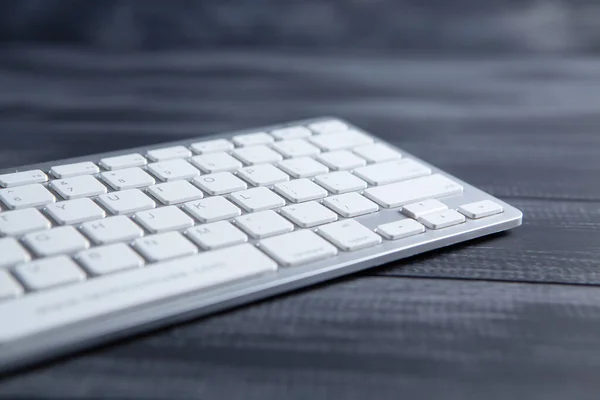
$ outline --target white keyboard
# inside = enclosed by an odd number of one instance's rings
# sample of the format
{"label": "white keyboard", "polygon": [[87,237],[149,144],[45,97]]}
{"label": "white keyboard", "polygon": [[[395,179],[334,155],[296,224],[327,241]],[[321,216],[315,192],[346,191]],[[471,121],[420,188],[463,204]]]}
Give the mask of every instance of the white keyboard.
{"label": "white keyboard", "polygon": [[0,369],[10,368],[125,335],[215,311],[483,235],[509,229],[521,224],[522,212],[345,122],[332,118],[318,119],[144,148],[0,171]]}

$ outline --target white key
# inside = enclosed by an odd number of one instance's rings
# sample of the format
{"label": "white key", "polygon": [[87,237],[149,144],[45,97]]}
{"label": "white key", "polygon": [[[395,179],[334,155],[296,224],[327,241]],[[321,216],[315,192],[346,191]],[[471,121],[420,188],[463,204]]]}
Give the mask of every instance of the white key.
{"label": "white key", "polygon": [[228,222],[224,221],[221,221],[209,224],[205,224],[191,228],[186,233],[187,237],[197,244],[197,245],[206,250],[211,250],[243,243],[247,242],[248,236]]}
{"label": "white key", "polygon": [[348,125],[338,120],[328,120],[324,121],[313,123],[307,126],[316,133],[321,134],[328,134],[333,133],[344,132],[349,129]]}
{"label": "white key", "polygon": [[[504,211],[502,206],[490,200],[484,200],[476,202],[463,205],[459,207],[458,211],[468,217],[472,219],[477,219],[498,214]],[[1,220],[1,213],[0,218]]]}
{"label": "white key", "polygon": [[370,144],[372,145],[361,146],[353,149],[353,152],[365,159],[370,163],[377,163],[389,161],[397,160],[401,158],[401,154],[395,150],[384,144],[380,143]]}
{"label": "white key", "polygon": [[148,174],[140,168],[131,168],[127,169],[121,169],[121,170],[105,172],[101,174],[103,180],[115,190],[123,190],[139,188],[149,186],[155,184],[155,180]]}
{"label": "white key", "polygon": [[368,163],[363,159],[354,154],[349,151],[345,150],[337,150],[339,151],[326,152],[317,157],[318,160],[333,170],[348,170],[364,166]]}
{"label": "white key", "polygon": [[270,209],[268,210],[250,214],[246,214],[235,219],[236,225],[254,238],[263,238],[293,231],[294,225]]}
{"label": "white key", "polygon": [[273,137],[278,140],[284,140],[305,138],[312,135],[311,131],[305,127],[301,126],[293,126],[284,128],[274,130],[270,132]]}
{"label": "white key", "polygon": [[371,165],[364,167],[358,168],[353,171],[355,175],[365,180],[372,185],[383,185],[395,182],[419,177],[431,174],[431,169],[411,159],[405,159],[403,160],[395,161]]}
{"label": "white key", "polygon": [[280,264],[287,267],[295,266],[317,261],[335,256],[338,253],[336,248],[313,232],[308,230],[302,230],[266,239],[260,241],[260,249],[276,260]]}
{"label": "white key", "polygon": [[238,135],[232,138],[234,143],[238,146],[246,147],[247,146],[254,146],[268,144],[272,143],[275,140],[271,136],[263,132],[248,134]]}
{"label": "white key", "polygon": [[147,152],[147,157],[151,160],[157,162],[175,159],[188,158],[192,156],[192,154],[190,150],[183,146],[175,146],[171,147],[153,150]]}
{"label": "white key", "polygon": [[426,214],[434,212],[442,211],[448,209],[446,205],[437,200],[433,199],[428,199],[421,201],[405,205],[402,209],[402,213],[412,218],[417,219]]}
{"label": "white key", "polygon": [[135,221],[137,222],[145,228],[151,233],[160,233],[173,230],[181,230],[193,226],[194,222],[192,218],[187,215],[177,207],[173,206],[164,207],[146,211],[142,211],[135,214]]}
{"label": "white key", "polygon": [[389,240],[395,240],[412,236],[425,232],[424,226],[418,222],[412,219],[407,218],[397,221],[380,225],[377,228],[377,232],[384,237]]}
{"label": "white key", "polygon": [[267,210],[284,206],[285,204],[285,200],[270,190],[264,187],[259,187],[233,193],[230,195],[230,199],[247,211],[252,212]]}
{"label": "white key", "polygon": [[33,231],[49,229],[51,225],[49,221],[38,211],[35,209],[22,209],[24,210],[10,211],[0,213],[0,236],[19,236]]}
{"label": "white key", "polygon": [[308,179],[300,179],[277,184],[274,186],[274,190],[285,197],[289,200],[296,203],[319,199],[326,197],[328,194],[326,190]]}
{"label": "white key", "polygon": [[[7,342],[85,319],[97,318],[118,311],[124,311],[136,306],[160,301],[193,292],[200,293],[233,281],[239,281],[255,276],[274,272],[277,268],[277,264],[249,243],[233,247],[209,252],[158,264],[150,268],[134,269],[91,279],[76,285],[66,286],[60,290],[36,293],[13,301],[4,302],[0,306],[0,321],[11,321],[11,324],[0,324],[0,342]],[[48,312],[40,312],[43,308]]]}
{"label": "white key", "polygon": [[9,272],[4,270],[0,270],[0,301],[9,299],[14,298],[21,295],[24,291],[20,284],[11,276]]}
{"label": "white key", "polygon": [[281,169],[295,178],[307,178],[326,173],[329,171],[327,167],[311,158],[307,157],[300,157],[302,158],[288,159],[280,162],[278,165]]}
{"label": "white key", "polygon": [[98,202],[110,212],[117,215],[128,214],[144,210],[155,208],[155,202],[147,196],[137,189],[132,189],[132,190],[110,193],[98,197]]}
{"label": "white key", "polygon": [[30,257],[23,247],[13,238],[4,238],[0,240],[0,268],[10,267],[11,266],[28,261]]}
{"label": "white key", "polygon": [[39,170],[24,171],[0,175],[0,187],[7,188],[29,184],[42,183],[46,182],[48,179],[47,175],[43,171]]}
{"label": "white key", "polygon": [[235,171],[243,166],[241,162],[225,152],[215,152],[196,156],[191,159],[192,164],[199,168],[206,173],[211,173]]}
{"label": "white key", "polygon": [[95,244],[102,245],[110,244],[120,242],[128,242],[143,236],[143,230],[133,222],[127,216],[115,216],[100,220],[83,223],[81,228],[82,232],[90,238]]}
{"label": "white key", "polygon": [[133,268],[138,268],[144,265],[143,259],[129,247],[121,242],[116,244],[94,248],[77,254],[76,259],[88,272],[94,275],[102,275]]}
{"label": "white key", "polygon": [[100,172],[99,168],[94,163],[90,162],[81,162],[72,164],[56,166],[52,167],[50,171],[52,175],[59,179],[64,178],[68,178],[76,176],[85,175],[89,175],[96,174]]}
{"label": "white key", "polygon": [[303,228],[308,228],[338,220],[337,214],[318,203],[314,201],[294,205],[290,205],[282,208],[280,214],[289,219],[297,225]]}
{"label": "white key", "polygon": [[195,143],[191,145],[191,149],[198,154],[205,154],[215,152],[220,152],[232,150],[235,147],[232,143],[225,139],[213,139],[215,140],[210,140],[202,142]]}
{"label": "white key", "polygon": [[10,209],[14,210],[32,207],[37,207],[55,202],[55,198],[45,187],[40,184],[29,185],[16,187],[5,189],[0,189],[0,200]]}
{"label": "white key", "polygon": [[378,211],[379,207],[373,202],[367,199],[358,193],[354,192],[329,197],[324,200],[323,204],[337,212],[339,214],[345,217],[353,217]]}
{"label": "white key", "polygon": [[170,205],[182,203],[202,198],[204,194],[190,183],[184,180],[167,182],[152,186],[147,189],[148,193],[165,205]]}
{"label": "white key", "polygon": [[336,133],[319,135],[310,137],[309,141],[325,151],[330,151],[346,149],[368,144],[372,143],[374,140],[370,137],[357,131],[350,130],[345,132]]}
{"label": "white key", "polygon": [[190,202],[184,205],[184,210],[202,223],[212,222],[220,220],[233,218],[241,215],[241,210],[236,206],[223,197],[218,196]]}
{"label": "white key", "polygon": [[418,220],[427,227],[431,229],[441,229],[455,225],[460,224],[465,222],[465,216],[452,209],[441,211],[434,213],[426,214]]}
{"label": "white key", "polygon": [[58,193],[63,198],[69,200],[85,197],[92,197],[107,193],[107,188],[92,176],[86,175],[56,180],[50,182],[50,187]]}
{"label": "white key", "polygon": [[319,154],[320,152],[319,148],[309,143],[305,140],[301,139],[294,139],[292,140],[279,141],[272,145],[272,148],[283,155],[286,158],[293,158],[309,156],[313,156]]}
{"label": "white key", "polygon": [[317,232],[331,242],[344,251],[353,251],[373,246],[382,243],[382,238],[381,237],[355,220],[343,220],[319,227]]}
{"label": "white key", "polygon": [[210,195],[217,195],[226,194],[237,191],[244,190],[247,188],[247,184],[236,176],[228,172],[222,172],[196,177],[192,182]]}
{"label": "white key", "polygon": [[51,204],[46,207],[46,211],[50,217],[60,225],[71,225],[104,218],[106,214],[104,210],[91,200],[87,198],[82,198],[80,199],[65,201]]}
{"label": "white key", "polygon": [[44,231],[29,233],[23,237],[23,243],[27,245],[36,255],[43,257],[52,256],[60,254],[71,254],[88,248],[90,245],[87,239],[82,236],[76,229],[70,226],[65,226]]}
{"label": "white key", "polygon": [[237,175],[244,179],[254,186],[269,186],[280,182],[289,181],[289,176],[274,166],[269,164],[264,164],[262,165],[258,165],[246,167],[239,169]]}
{"label": "white key", "polygon": [[174,160],[165,161],[149,164],[147,168],[151,173],[162,181],[185,180],[191,179],[201,174],[200,171],[185,160],[176,159]]}
{"label": "white key", "polygon": [[135,153],[119,156],[105,158],[100,161],[100,165],[104,168],[108,170],[113,170],[144,166],[147,164],[147,160],[140,154]]}
{"label": "white key", "polygon": [[281,155],[268,147],[264,146],[254,146],[250,147],[246,147],[235,149],[232,153],[234,156],[243,162],[248,165],[252,165],[268,163],[275,163],[283,159]]}
{"label": "white key", "polygon": [[376,202],[381,206],[387,208],[393,208],[431,198],[438,198],[454,194],[460,193],[464,190],[461,185],[440,174],[432,175],[382,186],[374,187],[365,190],[365,196]]}
{"label": "white key", "polygon": [[367,183],[353,175],[347,171],[337,171],[324,175],[320,175],[315,178],[315,182],[334,194],[338,194],[362,190],[367,188]]}
{"label": "white key", "polygon": [[150,262],[157,262],[190,255],[197,253],[197,247],[179,233],[177,232],[168,232],[166,233],[148,236],[138,239],[134,243],[135,249]]}
{"label": "white key", "polygon": [[83,281],[87,275],[69,258],[65,256],[59,256],[38,260],[20,265],[15,268],[14,272],[27,287],[31,290],[40,290],[71,283]]}

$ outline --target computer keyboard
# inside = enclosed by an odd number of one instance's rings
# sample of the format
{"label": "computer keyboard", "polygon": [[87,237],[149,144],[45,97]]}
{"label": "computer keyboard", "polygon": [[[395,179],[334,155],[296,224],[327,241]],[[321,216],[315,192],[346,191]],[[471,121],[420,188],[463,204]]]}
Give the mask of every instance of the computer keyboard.
{"label": "computer keyboard", "polygon": [[11,368],[123,336],[202,315],[451,244],[519,226],[523,217],[519,210],[344,121],[327,117],[179,142],[0,171],[0,369]]}

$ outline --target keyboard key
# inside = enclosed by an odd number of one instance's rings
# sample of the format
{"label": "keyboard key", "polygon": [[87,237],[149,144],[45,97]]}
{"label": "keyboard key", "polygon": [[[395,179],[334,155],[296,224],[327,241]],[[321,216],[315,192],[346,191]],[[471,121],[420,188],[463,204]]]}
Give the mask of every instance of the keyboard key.
{"label": "keyboard key", "polygon": [[192,201],[203,197],[203,193],[189,182],[182,180],[178,181],[175,181],[163,183],[149,187],[146,191],[163,204],[170,205]]}
{"label": "keyboard key", "polygon": [[309,202],[287,206],[281,209],[281,215],[289,219],[297,225],[303,228],[309,228],[338,220],[337,214],[329,209],[314,201]]}
{"label": "keyboard key", "polygon": [[83,223],[81,228],[82,232],[90,238],[95,244],[102,245],[110,244],[120,242],[128,242],[143,236],[143,230],[127,217],[123,216],[116,216],[100,220]]}
{"label": "keyboard key", "polygon": [[185,180],[191,179],[201,174],[200,171],[185,160],[177,159],[175,160],[164,161],[148,165],[148,171],[162,181]]}
{"label": "keyboard key", "polygon": [[235,217],[241,215],[241,210],[236,206],[223,197],[218,196],[190,202],[184,205],[184,210],[202,223],[212,222],[224,219],[234,218]]}
{"label": "keyboard key", "polygon": [[176,231],[166,233],[148,236],[135,240],[134,244],[134,248],[150,262],[157,262],[195,254],[198,248]]}
{"label": "keyboard key", "polygon": [[155,202],[147,196],[137,189],[130,190],[106,194],[98,197],[98,202],[110,212],[116,215],[129,214],[140,211],[155,208]]}
{"label": "keyboard key", "polygon": [[197,244],[197,245],[206,250],[211,250],[243,243],[247,242],[248,236],[228,222],[224,221],[221,221],[209,224],[205,224],[191,228],[186,233],[187,237]]}
{"label": "keyboard key", "polygon": [[46,174],[42,171],[38,169],[29,171],[18,172],[0,175],[0,187],[7,188],[25,185],[29,184],[42,183],[47,182],[48,178]]}
{"label": "keyboard key", "polygon": [[263,238],[293,231],[294,225],[273,211],[269,210],[251,214],[246,214],[235,219],[236,225],[254,238]]}
{"label": "keyboard key", "polygon": [[368,144],[372,143],[374,140],[370,137],[357,131],[350,130],[345,132],[326,134],[309,137],[309,141],[325,151],[330,151],[346,149]]}
{"label": "keyboard key", "polygon": [[274,190],[289,200],[296,203],[319,199],[326,197],[328,194],[326,190],[314,183],[308,179],[299,179],[277,184],[274,186]]}
{"label": "keyboard key", "polygon": [[290,267],[317,261],[335,256],[338,253],[336,248],[313,232],[308,230],[302,230],[266,239],[260,241],[260,249],[276,260],[280,264],[284,266]]}
{"label": "keyboard key", "polygon": [[72,164],[56,166],[52,167],[50,172],[57,178],[61,179],[73,177],[75,176],[96,174],[100,172],[100,168],[91,162],[81,162]]}
{"label": "keyboard key", "polygon": [[155,184],[155,180],[148,174],[140,168],[130,168],[128,169],[121,169],[121,170],[105,172],[101,174],[103,180],[115,190],[124,190],[145,187]]}
{"label": "keyboard key", "polygon": [[419,220],[422,224],[431,229],[441,229],[455,225],[460,224],[465,222],[465,216],[461,214],[454,210],[448,209],[450,210],[446,210],[428,214],[422,216]]}
{"label": "keyboard key", "polygon": [[389,240],[395,240],[412,236],[425,232],[424,226],[418,222],[412,219],[407,218],[397,221],[380,225],[377,228],[377,232],[385,238]]}
{"label": "keyboard key", "polygon": [[63,199],[70,200],[80,198],[97,196],[102,194],[107,193],[107,188],[92,176],[86,175],[82,176],[79,176],[63,179],[51,181],[49,186],[60,195]]}
{"label": "keyboard key", "polygon": [[305,127],[301,126],[293,126],[284,128],[274,130],[270,132],[273,137],[278,140],[285,140],[305,138],[312,135],[311,131]]}
{"label": "keyboard key", "polygon": [[47,214],[59,225],[72,225],[94,220],[104,218],[106,214],[104,210],[91,200],[87,198],[83,198],[79,199],[60,202],[48,205],[46,209]]}
{"label": "keyboard key", "polygon": [[23,241],[36,255],[43,257],[52,256],[60,254],[71,254],[86,249],[90,246],[89,242],[74,228],[70,226],[65,226],[44,231],[36,232],[28,234],[23,237]]}
{"label": "keyboard key", "polygon": [[248,165],[265,164],[275,163],[282,160],[283,158],[281,155],[268,147],[264,146],[254,146],[250,147],[246,147],[235,149],[232,153],[234,156],[243,162]]}
{"label": "keyboard key", "polygon": [[417,219],[426,214],[434,212],[442,211],[448,209],[446,205],[437,200],[433,199],[429,199],[418,202],[405,205],[402,209],[402,213],[407,216],[412,218]]}
{"label": "keyboard key", "polygon": [[270,190],[264,187],[258,187],[234,193],[230,195],[231,200],[246,210],[246,211],[253,212],[261,211],[281,207],[285,205],[285,200]]}
{"label": "keyboard key", "polygon": [[21,281],[31,290],[40,290],[71,283],[83,281],[86,277],[85,273],[69,258],[65,256],[60,256],[56,257],[38,260],[17,266],[14,271]]}
{"label": "keyboard key", "polygon": [[349,129],[348,125],[341,121],[337,120],[327,120],[313,123],[308,126],[311,130],[318,134],[326,134],[344,132]]}
{"label": "keyboard key", "polygon": [[329,171],[327,167],[311,158],[307,157],[300,157],[302,158],[288,159],[280,162],[278,165],[283,171],[289,174],[295,178],[307,178],[326,173]]}
{"label": "keyboard key", "polygon": [[222,172],[218,173],[205,175],[195,178],[193,182],[196,185],[206,192],[211,195],[220,195],[247,189],[247,184],[236,176],[228,172]]}
{"label": "keyboard key", "polygon": [[376,143],[374,144],[353,148],[353,152],[365,159],[370,163],[377,163],[389,161],[397,160],[401,158],[401,154],[388,146],[381,143]]}
{"label": "keyboard key", "polygon": [[41,206],[55,202],[55,198],[45,187],[40,184],[33,184],[24,186],[14,187],[6,189],[0,189],[0,199],[9,209],[16,210],[25,208]]}
{"label": "keyboard key", "polygon": [[324,175],[320,175],[315,178],[315,182],[334,194],[338,194],[357,191],[367,188],[367,183],[353,175],[347,171],[337,171]]}
{"label": "keyboard key", "polygon": [[232,143],[225,139],[215,139],[202,142],[195,143],[191,145],[192,151],[198,154],[204,154],[216,152],[220,152],[232,150],[235,147]]}
{"label": "keyboard key", "polygon": [[395,182],[419,177],[431,174],[431,169],[411,159],[401,160],[371,165],[355,169],[354,174],[373,185],[383,185]]}
{"label": "keyboard key", "polygon": [[171,147],[148,151],[147,156],[150,160],[157,162],[176,159],[187,158],[193,156],[190,150],[183,146],[175,146]]}
{"label": "keyboard key", "polygon": [[498,214],[503,212],[503,207],[500,205],[490,200],[484,200],[476,202],[463,205],[458,209],[459,212],[472,219],[477,219]]}
{"label": "keyboard key", "polygon": [[106,158],[105,158],[100,161],[100,165],[107,170],[113,170],[144,166],[147,164],[147,160],[141,155],[137,153]]}
{"label": "keyboard key", "polygon": [[387,208],[393,208],[431,198],[438,198],[454,194],[461,193],[463,190],[462,186],[448,178],[439,174],[432,175],[382,186],[374,187],[365,190],[365,196],[376,202],[381,206]]}
{"label": "keyboard key", "polygon": [[313,156],[319,154],[320,152],[319,148],[309,143],[305,140],[301,139],[295,139],[291,140],[286,140],[277,142],[271,147],[281,154],[286,158],[294,158],[308,156]]}
{"label": "keyboard key", "polygon": [[28,261],[30,257],[23,247],[13,238],[4,238],[0,240],[0,268],[10,267],[14,265]]}
{"label": "keyboard key", "polygon": [[318,160],[333,170],[348,170],[364,166],[368,163],[365,160],[350,152],[346,150],[340,150],[338,151],[326,152],[317,157]]}
{"label": "keyboard key", "polygon": [[177,207],[173,206],[169,206],[160,208],[152,210],[137,212],[134,217],[136,221],[151,233],[160,233],[175,230],[181,230],[193,226],[194,222],[192,218],[187,215]]}
{"label": "keyboard key", "polygon": [[238,135],[233,137],[233,142],[238,146],[245,147],[250,146],[254,146],[268,144],[272,143],[275,140],[271,136],[263,132],[259,132],[261,133],[257,133]]}
{"label": "keyboard key", "polygon": [[20,284],[16,280],[8,271],[4,270],[0,270],[0,301],[14,298],[22,295],[24,291]]}
{"label": "keyboard key", "polygon": [[199,168],[206,173],[226,172],[235,171],[243,166],[241,162],[225,152],[215,152],[196,156],[191,159],[192,164]]}
{"label": "keyboard key", "polygon": [[353,251],[374,246],[382,242],[382,238],[378,235],[355,220],[343,220],[319,227],[318,233],[325,238],[344,251]]}
{"label": "keyboard key", "polygon": [[48,229],[52,226],[50,223],[38,210],[29,208],[21,210],[4,212],[0,214],[0,236],[19,236],[34,231]]}
{"label": "keyboard key", "polygon": [[119,243],[110,245],[99,247],[76,254],[76,260],[90,273],[94,275],[102,275],[133,268],[138,268],[144,265],[143,259],[129,247],[122,243]]}
{"label": "keyboard key", "polygon": [[329,197],[324,200],[323,204],[345,217],[353,217],[378,211],[379,207],[373,202],[367,199],[358,193],[353,192]]}
{"label": "keyboard key", "polygon": [[289,176],[274,166],[269,164],[264,164],[262,165],[258,165],[246,167],[239,169],[237,173],[240,177],[247,181],[254,186],[269,186],[280,182],[289,181]]}

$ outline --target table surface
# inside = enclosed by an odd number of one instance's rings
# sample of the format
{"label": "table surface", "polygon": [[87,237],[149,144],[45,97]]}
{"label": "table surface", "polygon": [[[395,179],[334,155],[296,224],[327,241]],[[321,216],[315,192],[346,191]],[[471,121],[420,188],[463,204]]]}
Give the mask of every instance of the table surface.
{"label": "table surface", "polygon": [[1,49],[0,54],[0,168],[88,154],[322,115],[339,115],[523,210],[525,224],[516,230],[425,254],[341,279],[76,355],[0,380],[0,398],[282,399],[363,398],[464,399],[595,399],[600,389],[600,76],[599,57],[457,58],[352,54],[307,54],[291,52],[163,52],[131,54],[106,54],[51,48]]}

